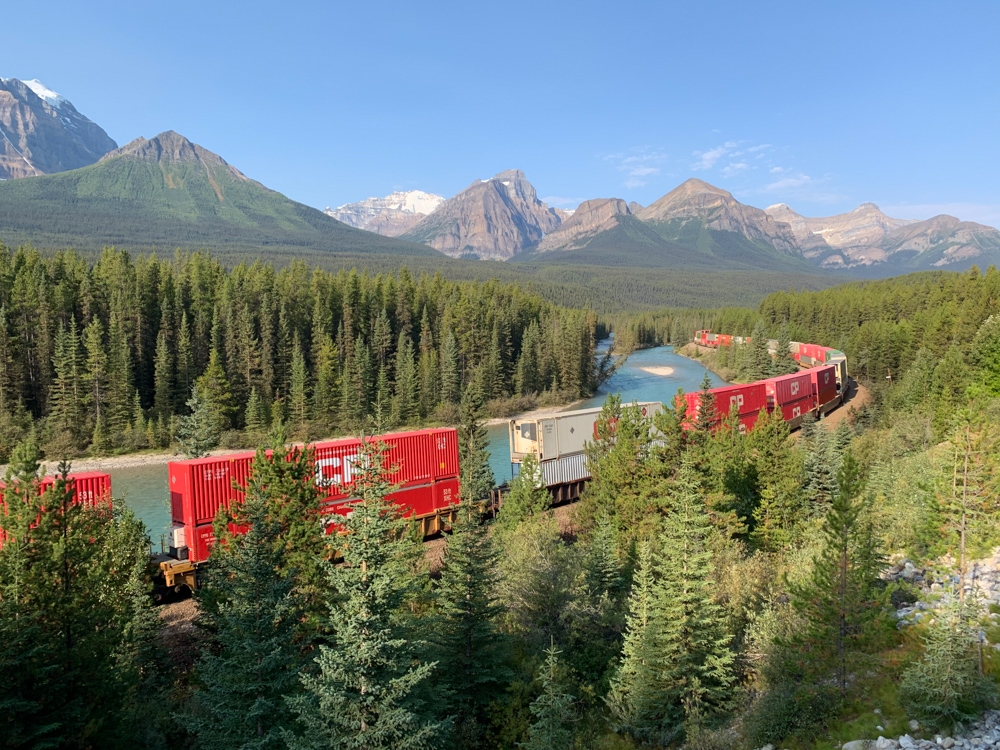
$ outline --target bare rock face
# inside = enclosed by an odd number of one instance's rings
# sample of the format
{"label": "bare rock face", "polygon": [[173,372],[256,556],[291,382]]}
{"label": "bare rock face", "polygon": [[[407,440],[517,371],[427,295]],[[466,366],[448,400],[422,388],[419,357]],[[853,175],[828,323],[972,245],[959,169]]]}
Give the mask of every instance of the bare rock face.
{"label": "bare rock face", "polygon": [[806,248],[816,247],[847,248],[861,246],[878,246],[894,230],[915,222],[908,220],[896,219],[886,215],[874,203],[864,203],[848,213],[827,217],[810,218],[799,215],[785,204],[779,204],[768,207],[764,211],[776,220],[788,223],[801,247]]}
{"label": "bare rock face", "polygon": [[772,205],[764,210],[776,220],[789,224],[805,256],[819,261],[826,268],[851,268],[876,265],[900,260],[928,267],[944,267],[957,263],[967,263],[981,256],[991,255],[1000,250],[1000,233],[994,228],[970,222],[963,222],[952,216],[940,215],[924,221],[899,219],[887,216],[874,203],[864,203],[852,211],[828,217],[803,217],[784,204]]}
{"label": "bare rock face", "polygon": [[0,79],[0,179],[10,179],[61,172],[93,164],[117,145],[104,130],[76,110],[72,103],[35,80],[23,81],[12,79]]}
{"label": "bare rock face", "polygon": [[544,236],[562,223],[559,215],[538,199],[534,188],[521,170],[506,170],[487,180],[478,180],[457,195],[443,202],[437,209],[401,237],[428,245],[452,257],[474,257],[483,259],[506,260],[541,241]]}
{"label": "bare rock face", "polygon": [[414,227],[425,217],[438,208],[445,199],[440,196],[417,190],[394,192],[382,198],[372,197],[366,200],[341,206],[336,209],[328,208],[323,212],[351,226],[391,237],[402,235]]}
{"label": "bare rock face", "polygon": [[762,241],[780,251],[798,254],[798,245],[790,227],[783,222],[779,222],[760,209],[740,203],[728,192],[697,179],[692,178],[648,206],[636,212],[637,218],[649,222],[664,222],[693,219],[703,221],[706,228],[739,233],[754,241]]}
{"label": "bare rock face", "polygon": [[551,233],[546,235],[538,245],[538,252],[557,250],[571,250],[580,248],[586,245],[588,241],[598,234],[616,227],[618,223],[618,217],[631,214],[630,209],[623,200],[615,198],[584,201],[575,211],[572,216]]}

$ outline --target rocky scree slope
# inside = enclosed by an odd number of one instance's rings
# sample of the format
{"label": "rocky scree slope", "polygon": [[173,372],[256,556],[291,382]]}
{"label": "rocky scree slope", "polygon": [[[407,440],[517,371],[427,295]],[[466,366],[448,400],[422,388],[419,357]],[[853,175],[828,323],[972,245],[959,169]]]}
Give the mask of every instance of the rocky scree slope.
{"label": "rocky scree slope", "polygon": [[78,111],[70,101],[49,89],[37,80],[26,81],[10,78],[0,80],[0,179],[6,180],[62,172],[90,165],[118,146],[104,130]]}

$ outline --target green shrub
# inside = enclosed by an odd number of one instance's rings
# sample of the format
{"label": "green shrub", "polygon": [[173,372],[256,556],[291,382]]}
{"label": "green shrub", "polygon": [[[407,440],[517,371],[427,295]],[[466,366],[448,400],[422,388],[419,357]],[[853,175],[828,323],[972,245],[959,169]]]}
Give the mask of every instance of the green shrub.
{"label": "green shrub", "polygon": [[802,739],[811,739],[837,712],[841,699],[833,687],[809,687],[776,689],[769,691],[759,698],[744,719],[742,732],[752,748],[775,743],[793,735]]}

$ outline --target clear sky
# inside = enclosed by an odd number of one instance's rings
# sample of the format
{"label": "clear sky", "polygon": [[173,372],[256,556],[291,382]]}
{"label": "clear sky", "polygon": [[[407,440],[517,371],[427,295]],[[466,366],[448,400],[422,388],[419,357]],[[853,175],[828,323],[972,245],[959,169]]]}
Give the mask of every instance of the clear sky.
{"label": "clear sky", "polygon": [[729,190],[740,200],[760,207],[783,201],[805,215],[827,215],[870,201],[901,218],[923,218],[942,212],[1000,226],[1000,2],[865,1],[861,2],[467,2],[174,2],[162,4],[33,0],[4,7],[0,76],[40,80],[66,97],[120,143],[172,129],[218,153],[251,177],[299,201],[322,208],[402,189],[421,189],[448,196],[503,169],[521,168],[549,204],[570,208],[584,199],[613,196],[648,204],[692,175]]}

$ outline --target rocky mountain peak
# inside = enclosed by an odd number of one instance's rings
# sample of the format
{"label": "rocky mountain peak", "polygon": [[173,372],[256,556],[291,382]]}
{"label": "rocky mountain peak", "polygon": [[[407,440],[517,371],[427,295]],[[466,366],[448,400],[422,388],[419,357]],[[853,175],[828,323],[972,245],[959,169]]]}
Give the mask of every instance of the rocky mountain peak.
{"label": "rocky mountain peak", "polygon": [[194,143],[184,136],[170,129],[150,139],[139,137],[121,147],[107,153],[100,161],[122,158],[149,161],[165,166],[184,163],[196,163],[207,169],[213,167],[222,167],[234,177],[241,180],[249,180],[245,175],[227,162],[220,156]]}
{"label": "rocky mountain peak", "polygon": [[106,132],[78,111],[69,100],[36,80],[24,81],[14,78],[0,79],[0,164],[0,180],[55,173],[91,165],[117,145]]}
{"label": "rocky mountain peak", "polygon": [[737,232],[756,242],[762,242],[782,252],[797,253],[796,240],[788,224],[776,219],[760,209],[740,203],[728,192],[696,178],[691,178],[658,200],[636,213],[637,218],[647,222],[701,221],[706,228],[721,231]]}
{"label": "rocky mountain peak", "polygon": [[857,208],[853,209],[852,213],[863,213],[874,212],[881,213],[880,208],[875,204],[871,202],[867,202],[860,204]]}
{"label": "rocky mountain peak", "polygon": [[488,179],[475,181],[466,189],[444,202],[403,236],[407,239],[426,244],[452,257],[467,256],[488,259],[505,260],[538,243],[543,236],[559,226],[562,217],[538,199],[535,189],[521,170],[505,170]]}
{"label": "rocky mountain peak", "polygon": [[537,248],[540,253],[557,249],[568,250],[583,246],[587,240],[600,233],[614,228],[618,223],[618,217],[631,215],[631,211],[624,200],[617,198],[588,200],[582,203],[568,219],[541,240]]}
{"label": "rocky mountain peak", "polygon": [[384,236],[396,237],[410,230],[426,216],[438,208],[445,199],[441,196],[418,190],[396,191],[385,197],[371,197],[363,201],[343,205],[335,209],[328,208],[323,212],[351,226],[375,232]]}

